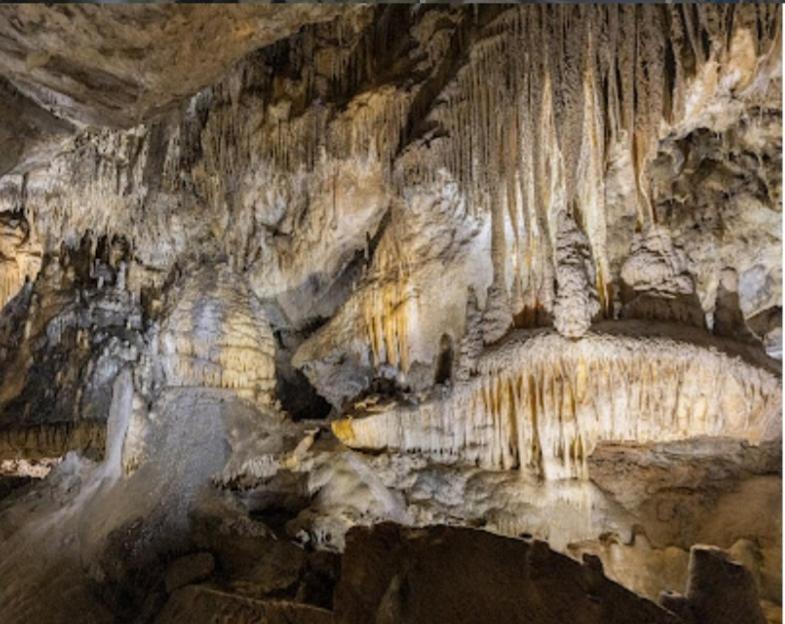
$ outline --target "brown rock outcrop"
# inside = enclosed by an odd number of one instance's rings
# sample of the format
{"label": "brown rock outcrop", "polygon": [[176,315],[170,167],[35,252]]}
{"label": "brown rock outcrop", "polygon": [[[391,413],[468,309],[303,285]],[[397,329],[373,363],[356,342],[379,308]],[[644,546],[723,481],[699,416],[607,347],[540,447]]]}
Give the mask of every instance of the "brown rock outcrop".
{"label": "brown rock outcrop", "polygon": [[473,530],[447,527],[407,529],[387,523],[369,529],[357,528],[350,531],[335,600],[335,620],[340,624],[371,622],[389,624],[470,623],[497,622],[529,624],[562,624],[566,622],[608,624],[680,624],[680,620],[671,613],[607,580],[594,561],[580,563],[551,551],[544,542],[515,540]]}
{"label": "brown rock outcrop", "polygon": [[171,597],[161,614],[155,619],[156,624],[213,624],[217,622],[231,622],[235,624],[332,624],[333,620],[330,612],[314,607],[282,601],[265,601],[257,600],[198,586],[189,586],[176,591]]}

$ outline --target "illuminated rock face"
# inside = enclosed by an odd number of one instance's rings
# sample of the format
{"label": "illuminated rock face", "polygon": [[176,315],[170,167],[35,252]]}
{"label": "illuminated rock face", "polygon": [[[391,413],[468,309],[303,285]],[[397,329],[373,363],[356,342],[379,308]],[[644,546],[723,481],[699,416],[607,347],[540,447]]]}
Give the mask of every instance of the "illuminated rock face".
{"label": "illuminated rock face", "polygon": [[274,401],[275,375],[275,346],[271,328],[265,314],[245,283],[224,265],[213,270],[205,270],[190,278],[175,297],[174,309],[163,324],[159,340],[159,362],[162,369],[162,384],[166,387],[188,387],[230,389],[238,396],[263,405],[272,405]]}
{"label": "illuminated rock face", "polygon": [[[276,300],[290,329],[307,332],[300,368],[336,408],[381,378],[420,392],[431,384],[443,334],[456,346],[465,332],[467,291],[474,290],[483,313],[486,344],[501,338],[509,328],[554,324],[567,334],[580,334],[597,316],[664,319],[711,326],[722,271],[736,270],[744,323],[779,306],[781,295],[778,176],[781,137],[777,13],[770,7],[612,7],[491,7],[477,13],[441,11],[420,15],[403,7],[341,13],[334,22],[307,25],[298,34],[245,58],[202,92],[194,72],[183,71],[183,83],[167,79],[179,40],[173,31],[146,60],[156,86],[133,100],[139,123],[129,130],[91,129],[51,141],[52,158],[26,161],[0,179],[0,213],[21,209],[44,253],[58,253],[61,242],[74,247],[86,231],[133,240],[133,259],[128,268],[129,291],[160,289],[175,268],[224,257],[260,298]],[[641,290],[654,276],[635,276],[648,244],[637,239],[658,231],[671,242],[674,276],[677,292],[694,283],[689,303],[660,288]],[[253,10],[183,9],[179,29],[198,23],[239,36],[224,52],[229,57],[271,33],[245,30]],[[58,107],[75,119],[111,119],[113,125],[127,125],[128,93],[122,91],[105,100]],[[94,88],[93,83],[61,85],[45,54],[33,55],[24,85],[32,91],[62,89],[64,99]],[[292,8],[280,21],[319,22],[332,12]],[[93,16],[108,23],[100,35],[126,41],[129,33],[119,18]],[[147,115],[180,96],[183,108],[145,123]],[[128,65],[106,68],[119,81],[131,80]],[[18,59],[7,60],[15,80],[24,72]],[[87,8],[74,16],[79,24],[90,23],[92,12]],[[21,25],[32,23],[38,9],[24,9]],[[96,61],[93,47],[71,53]],[[162,13],[150,9],[150,24],[159,25]],[[379,44],[392,36],[402,49]],[[776,353],[776,334],[763,330]],[[59,29],[65,27],[55,10],[50,17]],[[671,251],[663,246],[659,257],[667,264]]]}
{"label": "illuminated rock face", "polygon": [[590,334],[577,341],[569,341],[555,334],[512,338],[479,361],[477,377],[455,387],[449,395],[428,401],[415,408],[392,407],[386,413],[337,421],[332,427],[339,439],[353,448],[422,453],[436,460],[469,462],[491,469],[518,469],[549,479],[588,477],[586,461],[599,441],[637,443],[666,442],[701,436],[730,437],[755,443],[778,436],[781,420],[780,384],[775,374],[714,350],[664,338],[637,338],[621,335]]}
{"label": "illuminated rock face", "polygon": [[[390,521],[410,526],[463,525],[514,538],[526,533],[588,563],[575,567],[550,554],[541,562],[547,572],[564,565],[575,573],[575,604],[594,621],[599,557],[609,577],[648,598],[685,590],[692,547],[703,542],[727,551],[751,572],[735,599],[757,618],[756,597],[774,622],[781,602],[781,489],[782,215],[781,11],[776,5],[731,4],[653,5],[312,6],[18,7],[0,8],[0,201],[0,497],[0,601],[0,622],[193,620],[194,601],[213,614],[326,621],[344,613],[333,601],[339,559],[354,526]],[[191,552],[216,565],[208,586],[164,594],[167,559]],[[406,570],[383,580],[369,620],[407,622]],[[712,606],[688,589],[669,604],[697,613]],[[75,597],[67,606],[39,599],[43,593]],[[505,550],[510,542],[481,533],[481,542]],[[270,604],[270,595],[308,607]]]}
{"label": "illuminated rock face", "polygon": [[0,219],[0,308],[4,307],[12,298],[18,294],[24,284],[32,281],[36,278],[41,267],[41,247],[31,237],[30,228],[24,219],[11,217]]}

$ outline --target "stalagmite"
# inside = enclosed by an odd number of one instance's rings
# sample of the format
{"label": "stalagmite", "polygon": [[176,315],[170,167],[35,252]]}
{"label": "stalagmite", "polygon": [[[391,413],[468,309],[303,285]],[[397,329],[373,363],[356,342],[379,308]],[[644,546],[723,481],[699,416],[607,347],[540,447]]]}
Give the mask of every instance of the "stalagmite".
{"label": "stalagmite", "polygon": [[466,329],[460,343],[455,376],[457,381],[466,381],[476,372],[477,362],[482,352],[483,345],[482,319],[478,305],[476,294],[471,288],[468,295],[466,310]]}
{"label": "stalagmite", "polygon": [[490,344],[496,342],[507,333],[513,323],[513,319],[510,307],[509,297],[504,287],[493,285],[488,290],[486,297],[486,305],[482,317],[482,333],[483,339],[486,344]]}
{"label": "stalagmite", "polygon": [[224,265],[214,270],[206,270],[195,276],[184,286],[169,317],[163,325],[160,338],[160,365],[162,369],[164,385],[170,387],[205,387],[231,390],[233,394],[249,399],[262,405],[274,405],[275,371],[275,350],[272,332],[261,308],[246,285]]}
{"label": "stalagmite", "polygon": [[593,317],[600,312],[600,306],[595,286],[594,268],[586,236],[580,231],[572,218],[568,215],[561,215],[555,252],[557,292],[554,307],[554,327],[563,335],[570,338],[578,338],[586,333],[591,324]]}

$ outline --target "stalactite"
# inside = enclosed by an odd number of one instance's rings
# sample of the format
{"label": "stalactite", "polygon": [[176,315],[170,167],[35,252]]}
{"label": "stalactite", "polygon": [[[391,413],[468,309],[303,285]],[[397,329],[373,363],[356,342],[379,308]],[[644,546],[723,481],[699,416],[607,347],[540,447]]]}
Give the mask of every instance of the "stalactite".
{"label": "stalactite", "polygon": [[387,237],[376,251],[377,262],[374,266],[374,274],[368,278],[372,286],[364,292],[360,303],[365,332],[373,361],[375,365],[388,364],[404,372],[408,371],[410,363],[409,348],[409,336],[410,328],[416,325],[416,293],[408,278],[410,271],[410,260],[394,237]]}
{"label": "stalactite", "polygon": [[590,334],[570,344],[557,335],[541,333],[525,339],[511,340],[486,354],[479,362],[477,377],[458,384],[449,398],[428,401],[416,407],[392,407],[380,414],[340,420],[333,430],[344,443],[356,448],[376,449],[389,448],[428,455],[435,460],[475,463],[490,469],[514,469],[549,479],[587,478],[586,460],[599,441],[648,443],[680,440],[698,436],[725,436],[757,443],[778,434],[781,404],[779,380],[772,373],[711,348],[663,338],[635,338],[617,335]]}
{"label": "stalactite", "polygon": [[508,294],[505,286],[495,285],[491,285],[487,291],[486,304],[482,318],[482,332],[483,340],[487,345],[495,342],[505,335],[513,323],[513,318]]}
{"label": "stalactite", "polygon": [[104,453],[106,434],[106,424],[102,421],[83,420],[72,423],[53,423],[27,427],[4,428],[0,433],[0,459],[17,459],[23,457],[28,460],[58,458],[73,450],[77,450],[91,457],[100,458]]}
{"label": "stalactite", "polygon": [[17,217],[12,214],[11,218],[0,218],[0,309],[21,290],[25,283],[34,281],[41,267],[42,253],[40,244],[32,237],[30,225],[23,217]]}
{"label": "stalactite", "polygon": [[405,372],[408,371],[410,363],[408,337],[412,320],[412,308],[414,301],[414,294],[404,276],[403,277],[398,280],[386,283],[366,294],[363,304],[363,314],[368,340],[375,365],[388,364]]}
{"label": "stalactite", "polygon": [[[599,7],[557,7],[521,6],[504,11],[476,32],[467,30],[472,41],[467,61],[428,115],[440,127],[438,141],[428,141],[419,163],[411,154],[403,165],[413,184],[432,177],[429,173],[443,166],[460,182],[473,212],[492,212],[496,242],[501,222],[509,221],[515,234],[510,253],[493,244],[494,270],[499,274],[503,256],[517,268],[518,249],[525,254],[519,267],[524,308],[512,310],[519,324],[529,324],[539,308],[550,313],[549,275],[554,261],[550,249],[555,241],[554,219],[564,208],[574,205],[591,244],[597,290],[604,315],[612,315],[613,281],[607,255],[603,180],[611,152],[622,142],[633,165],[639,228],[649,227],[655,220],[647,168],[656,152],[663,124],[680,122],[686,113],[683,103],[690,79],[695,81],[699,69],[722,60],[727,40],[755,16],[770,25],[764,32],[751,28],[752,38],[769,40],[780,19],[758,6],[734,7],[737,19],[729,21],[722,7],[675,7],[610,5]],[[518,278],[514,271],[505,276],[507,288]],[[508,209],[501,215],[498,206],[506,201]],[[457,27],[455,37],[466,33]],[[509,192],[516,185],[521,192]]]}

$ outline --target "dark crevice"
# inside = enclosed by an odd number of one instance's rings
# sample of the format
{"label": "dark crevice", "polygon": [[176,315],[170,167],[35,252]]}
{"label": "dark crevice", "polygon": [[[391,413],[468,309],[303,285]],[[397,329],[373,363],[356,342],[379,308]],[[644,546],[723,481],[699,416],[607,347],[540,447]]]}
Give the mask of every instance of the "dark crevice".
{"label": "dark crevice", "polygon": [[452,369],[454,356],[453,341],[451,337],[447,334],[442,334],[440,341],[440,351],[437,360],[435,376],[434,380],[436,384],[445,384],[451,381],[452,377]]}
{"label": "dark crevice", "polygon": [[323,396],[321,396],[303,373],[292,365],[291,360],[293,354],[307,335],[301,332],[295,332],[284,330],[279,328],[274,331],[276,342],[276,394],[282,407],[293,420],[324,419],[330,414],[332,407]]}

